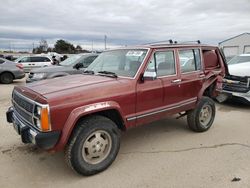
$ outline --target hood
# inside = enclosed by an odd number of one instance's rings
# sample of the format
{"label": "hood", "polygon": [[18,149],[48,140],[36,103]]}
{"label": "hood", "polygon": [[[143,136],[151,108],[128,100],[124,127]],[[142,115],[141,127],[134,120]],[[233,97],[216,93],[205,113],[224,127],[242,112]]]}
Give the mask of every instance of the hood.
{"label": "hood", "polygon": [[60,66],[54,65],[52,66],[45,67],[33,69],[32,68],[31,73],[49,73],[60,72],[64,72],[70,70],[71,70],[74,68],[70,66]]}
{"label": "hood", "polygon": [[230,75],[231,74],[232,75],[244,77],[245,76],[250,76],[250,62],[244,62],[246,63],[242,63],[236,64],[228,65]]}
{"label": "hood", "polygon": [[108,77],[93,75],[84,75],[78,74],[80,75],[72,75],[66,76],[62,78],[60,77],[52,79],[44,80],[28,84],[27,85],[28,88],[46,97],[46,95],[50,94],[54,94],[58,92],[74,92],[73,90],[78,88],[82,88],[84,86],[85,89],[89,89],[93,87],[95,85],[100,85],[104,86],[105,84],[103,83],[112,82],[117,82],[117,79]]}

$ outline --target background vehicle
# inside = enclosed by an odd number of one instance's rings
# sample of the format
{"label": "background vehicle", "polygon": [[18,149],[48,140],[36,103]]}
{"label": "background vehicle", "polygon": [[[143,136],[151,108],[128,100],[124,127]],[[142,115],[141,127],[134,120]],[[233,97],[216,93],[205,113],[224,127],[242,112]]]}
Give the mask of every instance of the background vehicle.
{"label": "background vehicle", "polygon": [[56,66],[52,66],[34,69],[31,70],[28,77],[26,81],[27,83],[39,80],[46,79],[54,78],[56,77],[60,77],[72,74],[79,74],[83,73],[83,70],[89,66],[94,60],[98,55],[96,54],[91,54],[87,53],[89,54],[78,54],[70,57],[58,64],[60,65]]}
{"label": "background vehicle", "polygon": [[21,79],[25,77],[25,74],[23,68],[21,64],[17,64],[8,60],[4,59],[5,58],[0,58],[0,83],[7,84],[9,84],[13,82],[13,80],[17,79]]}
{"label": "background vehicle", "polygon": [[29,72],[31,69],[35,68],[51,66],[53,63],[52,59],[49,57],[41,55],[37,55],[35,56],[22,56],[15,60],[16,63],[18,63],[22,64],[25,72]]}
{"label": "background vehicle", "polygon": [[[151,45],[139,46],[106,51],[99,55],[89,66],[82,75],[71,75],[63,79],[57,78],[17,87],[13,91],[13,105],[7,112],[7,121],[13,124],[16,130],[21,136],[24,143],[33,143],[44,149],[56,151],[65,150],[65,156],[69,165],[77,172],[84,175],[92,175],[102,171],[109,167],[115,159],[120,147],[120,132],[132,127],[152,122],[177,113],[181,116],[187,115],[188,128],[196,132],[205,132],[212,126],[215,116],[215,104],[210,97],[215,97],[222,88],[222,79],[226,73],[225,64],[217,47],[197,44],[155,44]],[[180,66],[181,57],[187,57],[193,61],[185,66]]]}
{"label": "background vehicle", "polygon": [[227,95],[226,96],[225,99],[232,99],[248,104],[250,104],[250,54],[242,54],[238,56],[236,56],[229,61],[228,64],[229,74],[231,75],[227,75],[224,80],[223,87],[223,94]]}

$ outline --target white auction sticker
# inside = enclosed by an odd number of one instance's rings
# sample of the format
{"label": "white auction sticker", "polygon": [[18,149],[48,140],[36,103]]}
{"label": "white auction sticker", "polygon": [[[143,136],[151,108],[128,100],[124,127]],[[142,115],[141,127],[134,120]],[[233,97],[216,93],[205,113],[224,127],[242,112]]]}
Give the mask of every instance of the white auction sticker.
{"label": "white auction sticker", "polygon": [[143,51],[133,50],[131,50],[127,52],[126,56],[137,56],[138,57],[142,55],[143,53]]}

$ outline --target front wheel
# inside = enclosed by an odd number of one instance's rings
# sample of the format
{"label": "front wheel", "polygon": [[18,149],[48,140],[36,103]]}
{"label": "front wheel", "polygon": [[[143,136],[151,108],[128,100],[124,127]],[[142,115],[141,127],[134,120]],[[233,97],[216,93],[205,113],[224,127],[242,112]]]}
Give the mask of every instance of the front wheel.
{"label": "front wheel", "polygon": [[91,116],[84,120],[78,125],[74,131],[69,143],[66,148],[65,153],[65,157],[68,164],[78,173],[84,175],[92,175],[102,171],[109,167],[115,159],[119,150],[120,144],[120,134],[119,130],[116,125],[113,121],[105,117],[101,116]]}
{"label": "front wheel", "polygon": [[213,100],[211,98],[207,97],[202,97],[199,102],[196,108],[192,110],[188,111],[187,115],[187,119],[188,125],[190,129],[196,132],[202,132],[206,131],[212,126],[215,116],[216,111],[215,108],[215,104]]}

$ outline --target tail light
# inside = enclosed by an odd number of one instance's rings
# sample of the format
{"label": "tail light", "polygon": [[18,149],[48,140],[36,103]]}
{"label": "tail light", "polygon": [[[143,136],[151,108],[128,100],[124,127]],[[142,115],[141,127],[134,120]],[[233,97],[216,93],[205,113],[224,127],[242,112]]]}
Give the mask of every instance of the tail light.
{"label": "tail light", "polygon": [[16,64],[16,67],[20,69],[23,69],[23,65],[21,64]]}

